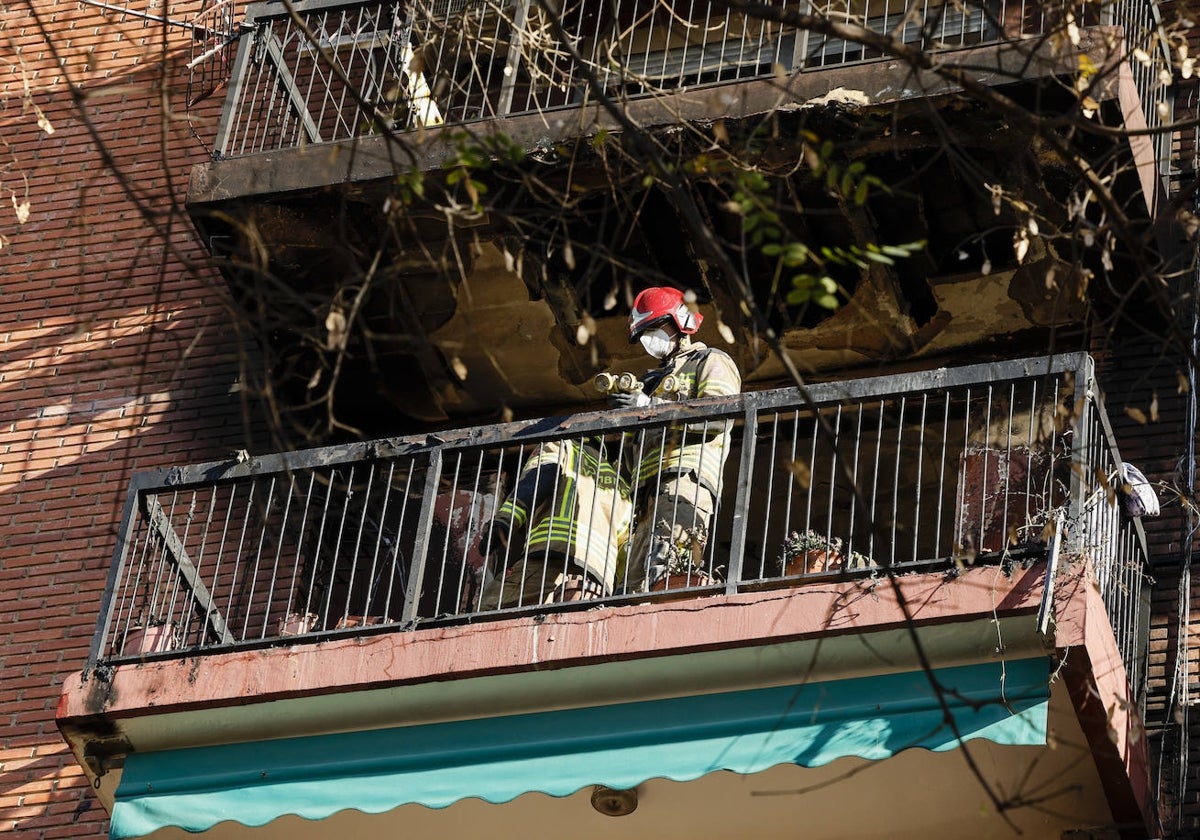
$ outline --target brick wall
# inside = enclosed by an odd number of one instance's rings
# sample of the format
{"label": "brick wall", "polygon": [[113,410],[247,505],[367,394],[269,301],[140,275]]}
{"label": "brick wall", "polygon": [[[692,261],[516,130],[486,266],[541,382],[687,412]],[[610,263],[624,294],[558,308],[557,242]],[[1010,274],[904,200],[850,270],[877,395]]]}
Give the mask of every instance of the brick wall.
{"label": "brick wall", "polygon": [[[54,726],[54,714],[62,678],[84,664],[115,543],[115,529],[131,474],[149,468],[210,459],[248,445],[236,383],[240,358],[220,278],[203,267],[205,254],[181,210],[189,168],[207,154],[192,132],[184,102],[189,29],[110,12],[75,0],[35,0],[36,19],[23,1],[0,5],[0,54],[18,61],[0,65],[0,291],[0,671],[0,829],[27,838],[106,837],[107,818]],[[127,5],[181,22],[188,21],[198,2]],[[197,134],[211,141],[220,94],[190,114]],[[15,203],[29,202],[28,220],[19,224]],[[36,105],[54,129],[51,135],[38,126]],[[79,85],[78,106],[68,83]]]}
{"label": "brick wall", "polygon": [[[1180,703],[1172,690],[1181,631],[1185,642],[1185,661],[1191,695],[1200,700],[1200,647],[1193,641],[1200,628],[1200,580],[1194,580],[1189,597],[1181,602],[1179,588],[1184,520],[1180,481],[1188,433],[1186,413],[1191,394],[1180,391],[1180,373],[1186,370],[1180,349],[1172,338],[1165,344],[1152,336],[1164,334],[1162,328],[1144,332],[1133,324],[1149,325],[1149,314],[1130,312],[1133,317],[1117,330],[1124,338],[1106,337],[1092,348],[1100,360],[1098,374],[1122,457],[1138,466],[1159,488],[1162,516],[1143,519],[1152,563],[1149,678],[1145,712],[1152,757],[1152,783],[1155,787],[1166,836],[1190,836],[1200,830],[1200,790],[1194,780],[1177,778],[1181,725],[1200,722],[1200,712]],[[1191,738],[1191,756],[1200,755],[1200,741]],[[1184,614],[1189,602],[1192,615],[1190,623]],[[1200,550],[1200,540],[1196,542],[1192,554]],[[1156,419],[1150,410],[1157,403]]]}
{"label": "brick wall", "polygon": [[[0,328],[0,671],[0,828],[19,837],[104,837],[107,820],[55,729],[53,717],[62,677],[84,663],[114,545],[117,521],[129,478],[135,471],[219,457],[236,448],[254,448],[243,423],[239,393],[232,393],[242,356],[219,277],[202,267],[205,255],[180,209],[190,165],[206,158],[203,141],[212,141],[220,93],[189,113],[185,106],[189,33],[186,28],[116,13],[74,0],[36,0],[37,23],[25,1],[0,5],[0,53],[20,60],[0,66]],[[1104,385],[1123,454],[1155,479],[1169,480],[1184,449],[1183,396],[1176,393],[1175,363],[1162,360],[1150,342],[1105,350]],[[1164,516],[1147,524],[1156,561],[1149,719],[1155,749],[1170,748],[1175,710],[1169,708],[1167,679],[1178,641],[1179,504],[1170,503]],[[1200,796],[1193,783],[1180,803],[1164,803],[1182,828],[1200,827]],[[186,22],[202,0],[129,6]],[[1122,411],[1127,405],[1146,410],[1155,391],[1159,398],[1159,420],[1142,426]],[[1185,633],[1200,631],[1200,582],[1194,582],[1190,601],[1195,619]],[[29,203],[29,220],[19,224],[15,204]],[[1200,747],[1199,712],[1187,722],[1198,724],[1191,743]],[[55,132],[39,128],[37,105]],[[1169,766],[1162,782],[1173,784]]]}

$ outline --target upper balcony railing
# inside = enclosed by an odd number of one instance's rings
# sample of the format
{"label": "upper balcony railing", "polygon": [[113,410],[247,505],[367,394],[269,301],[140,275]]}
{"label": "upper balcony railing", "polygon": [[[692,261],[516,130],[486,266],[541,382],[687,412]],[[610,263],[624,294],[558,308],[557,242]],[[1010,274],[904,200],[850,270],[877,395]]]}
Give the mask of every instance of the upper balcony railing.
{"label": "upper balcony railing", "polygon": [[[696,86],[759,78],[783,78],[795,72],[879,58],[880,54],[862,45],[747,16],[712,0],[675,3],[647,0],[432,0],[353,2],[343,0],[271,0],[250,5],[216,144],[216,155],[228,157],[348,139],[364,135],[550,111],[596,101],[598,90],[615,100]],[[929,49],[947,49],[1040,35],[1052,29],[1106,22],[1125,28],[1124,54],[1141,49],[1132,65],[1146,123],[1155,128],[1163,119],[1161,74],[1165,41],[1156,40],[1157,12],[1154,0],[1122,0],[1114,4],[1053,5],[1030,0],[859,0],[822,4],[804,0],[779,0],[776,7],[862,25]]]}
{"label": "upper balcony railing", "polygon": [[[1135,690],[1141,683],[1142,586],[1146,549],[1139,521],[1125,516],[1117,499],[1121,463],[1093,383],[1091,358],[1075,355],[814,385],[806,398],[794,388],[662,406],[640,412],[605,412],[407,437],[166,470],[135,477],[127,503],[90,663],[177,656],[583,606],[713,594],[840,577],[954,569],[964,564],[1044,559],[1054,538],[1064,559],[1090,558]],[[725,464],[711,521],[661,578],[631,572],[629,536],[644,522],[685,518],[664,505],[655,465],[669,447],[696,444]],[[575,554],[590,572],[583,577],[555,545],[537,540],[554,527],[588,546]],[[541,571],[534,590],[501,595],[496,585],[528,561]],[[501,502],[521,495],[546,501],[515,520]],[[492,539],[488,558],[480,554],[481,537]]]}

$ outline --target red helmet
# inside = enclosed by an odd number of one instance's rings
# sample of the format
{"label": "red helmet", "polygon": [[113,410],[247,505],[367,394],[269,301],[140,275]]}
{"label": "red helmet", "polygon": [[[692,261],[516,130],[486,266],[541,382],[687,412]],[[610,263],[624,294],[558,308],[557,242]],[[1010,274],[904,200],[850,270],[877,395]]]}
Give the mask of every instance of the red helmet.
{"label": "red helmet", "polygon": [[647,329],[668,319],[673,319],[680,332],[687,335],[694,334],[702,324],[702,316],[698,313],[692,312],[683,301],[683,293],[671,287],[651,287],[640,292],[635,299],[631,313],[629,330],[631,343],[637,340],[640,334]]}

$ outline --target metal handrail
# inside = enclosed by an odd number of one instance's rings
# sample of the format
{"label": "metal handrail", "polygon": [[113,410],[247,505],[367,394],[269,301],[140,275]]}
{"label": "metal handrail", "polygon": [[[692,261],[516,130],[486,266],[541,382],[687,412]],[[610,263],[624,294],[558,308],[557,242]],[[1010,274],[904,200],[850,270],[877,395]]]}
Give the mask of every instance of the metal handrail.
{"label": "metal handrail", "polygon": [[[861,45],[757,19],[711,1],[672,7],[653,0],[580,0],[563,4],[554,26],[538,0],[446,0],[351,2],[344,0],[251,3],[243,28],[252,34],[241,39],[215,147],[218,156],[230,157],[444,124],[460,124],[584,105],[593,95],[585,76],[590,74],[609,95],[620,100],[674,90],[784,75],[883,58]],[[874,0],[853,12],[848,4],[782,0],[782,7],[868,27],[930,49],[944,50],[1045,35],[1049,30],[1041,5],[1030,0],[973,0],[969,3]],[[1153,0],[1120,0],[1106,17],[1126,30],[1127,55],[1149,128],[1163,124],[1159,106],[1160,73],[1171,61],[1156,47],[1156,12]],[[1060,11],[1080,26],[1099,22],[1095,7],[1084,4],[1077,11]],[[559,25],[570,40],[569,49],[557,39]]]}
{"label": "metal handrail", "polygon": [[[1146,545],[1138,522],[1121,514],[1110,476],[1121,464],[1086,355],[1067,355],[842,381],[679,403],[638,411],[608,411],[446,431],[166,469],[134,476],[126,504],[89,664],[160,658],[486,618],[667,597],[688,597],[848,576],[946,569],[965,563],[1044,558],[1046,522],[1064,523],[1067,562],[1087,558],[1095,573],[1134,687],[1144,679]],[[484,603],[486,586],[532,556],[518,539],[488,560],[478,553],[480,537],[503,521],[497,509],[535,455],[572,449],[597,453],[615,481],[590,504],[621,498],[625,520],[614,514],[599,542],[617,549],[585,600],[571,601],[561,592],[531,601]],[[629,532],[650,514],[658,479],[631,481],[652,442],[665,435],[709,441],[730,434],[712,525],[683,574],[650,594],[629,572]],[[586,481],[601,474],[595,465],[575,475]],[[824,545],[814,561],[805,541]],[[575,507],[572,522],[595,513]]]}

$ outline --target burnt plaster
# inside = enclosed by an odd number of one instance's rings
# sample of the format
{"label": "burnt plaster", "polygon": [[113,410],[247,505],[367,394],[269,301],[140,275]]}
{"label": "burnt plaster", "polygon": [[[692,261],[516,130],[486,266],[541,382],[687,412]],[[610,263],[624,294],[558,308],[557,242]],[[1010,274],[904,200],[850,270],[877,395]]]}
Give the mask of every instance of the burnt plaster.
{"label": "burnt plaster", "polygon": [[[435,205],[396,204],[391,180],[374,173],[370,147],[345,157],[301,149],[212,164],[193,172],[189,204],[202,232],[227,244],[226,271],[236,289],[248,274],[235,267],[249,264],[298,294],[285,333],[295,343],[295,381],[308,377],[325,312],[320,296],[348,298],[368,276],[375,284],[343,368],[353,422],[372,433],[393,433],[406,422],[441,424],[578,409],[598,399],[587,385],[596,370],[646,368],[623,334],[629,297],[644,285],[667,283],[700,290],[700,312],[733,328],[733,352],[750,387],[779,384],[785,373],[753,322],[739,315],[741,291],[696,253],[687,228],[654,191],[638,190],[639,164],[615,133],[607,145],[589,136],[554,144],[552,158],[529,158],[520,170],[483,172],[492,211],[448,221]],[[813,307],[775,307],[766,314],[785,351],[802,370],[821,372],[934,358],[1006,336],[1081,322],[1082,272],[1045,252],[1018,263],[1012,249],[1013,214],[996,215],[989,198],[943,154],[949,135],[995,183],[1043,208],[1060,205],[1062,163],[1024,132],[930,81],[908,75],[899,89],[895,66],[884,63],[804,74],[792,83],[796,99],[846,86],[889,104],[865,106],[780,107],[777,89],[768,108],[764,82],[724,87],[719,107],[713,91],[681,92],[673,105],[704,116],[692,132],[677,131],[678,113],[658,136],[665,145],[692,156],[715,138],[712,127],[758,145],[759,163],[766,172],[791,172],[792,193],[806,209],[786,221],[804,242],[841,245],[928,241],[925,251],[895,265],[835,270],[847,296],[836,314]],[[859,160],[891,186],[860,205],[835,196],[803,166],[802,130],[836,141],[846,163]],[[416,139],[417,159],[434,179],[451,149],[447,135],[429,131]],[[719,230],[741,222],[721,219],[722,195],[697,192],[697,201]],[[748,264],[754,293],[762,299],[774,288],[769,266]],[[517,139],[547,130],[516,117],[493,125]],[[663,102],[634,102],[631,107],[651,124]],[[572,199],[542,206],[530,184]],[[303,185],[302,157],[317,165],[317,185]],[[979,54],[1003,67],[1004,56],[983,49]],[[700,338],[721,345],[715,331],[707,328]],[[593,113],[591,127],[604,127],[603,115]],[[1035,74],[1054,69],[1034,62]],[[383,427],[361,423],[375,416]]]}

